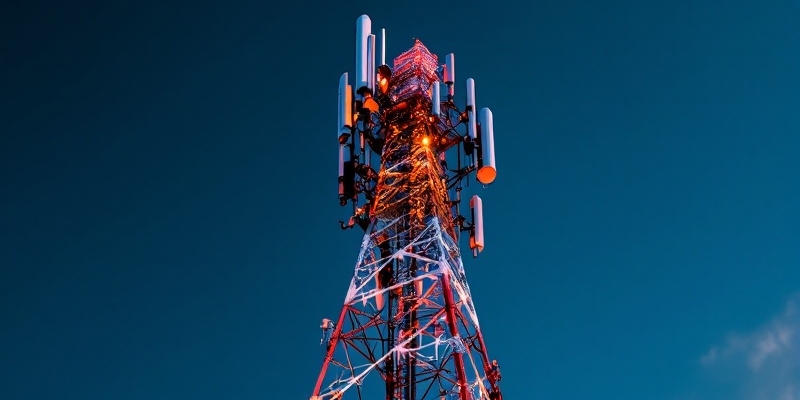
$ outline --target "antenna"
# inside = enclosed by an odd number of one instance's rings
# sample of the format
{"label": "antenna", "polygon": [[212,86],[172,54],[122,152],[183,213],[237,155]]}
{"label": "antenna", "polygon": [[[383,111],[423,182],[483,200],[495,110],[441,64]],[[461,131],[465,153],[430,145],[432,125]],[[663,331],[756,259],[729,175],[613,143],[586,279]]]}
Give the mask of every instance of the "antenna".
{"label": "antenna", "polygon": [[482,204],[482,200],[478,195],[474,195],[470,201],[470,206],[472,213],[472,227],[470,230],[470,247],[473,251],[473,256],[477,257],[478,253],[482,251],[484,247],[483,215]]}
{"label": "antenna", "polygon": [[491,183],[495,180],[497,174],[496,170],[494,148],[493,119],[491,110],[488,108],[482,108],[479,115],[480,131],[480,148],[481,148],[478,166],[477,180],[483,184],[487,185]]}

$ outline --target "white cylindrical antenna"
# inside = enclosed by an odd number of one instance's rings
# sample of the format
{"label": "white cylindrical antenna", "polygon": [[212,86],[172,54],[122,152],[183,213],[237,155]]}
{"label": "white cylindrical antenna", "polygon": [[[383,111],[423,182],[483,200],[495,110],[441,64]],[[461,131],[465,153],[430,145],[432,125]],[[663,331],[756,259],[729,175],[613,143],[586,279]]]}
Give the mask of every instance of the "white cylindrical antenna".
{"label": "white cylindrical antenna", "polygon": [[444,82],[449,85],[452,85],[455,81],[455,74],[454,57],[454,53],[449,53],[451,54],[446,55],[446,59],[444,75]]}
{"label": "white cylindrical antenna", "polygon": [[485,244],[484,239],[483,220],[482,205],[482,201],[478,195],[474,195],[470,201],[470,206],[472,213],[472,228],[470,238],[470,247],[473,251],[474,255],[483,250]]}
{"label": "white cylindrical antenna", "polygon": [[338,183],[338,188],[340,199],[344,196],[345,192],[344,179],[344,169],[346,153],[346,142],[342,135],[349,134],[352,126],[352,86],[348,84],[348,73],[344,73],[340,78],[338,92],[338,117],[337,136],[339,143]]}
{"label": "white cylindrical antenna", "polygon": [[348,83],[348,73],[344,73],[340,78],[338,96],[338,120],[337,135],[341,135],[343,133],[349,133],[349,129],[352,125],[352,98],[351,87]]}
{"label": "white cylindrical antenna", "polygon": [[485,185],[492,183],[496,177],[496,169],[494,148],[493,125],[492,111],[488,108],[482,108],[479,115],[480,131],[480,147],[482,162],[477,172],[477,180],[481,183]]}
{"label": "white cylindrical antenna", "polygon": [[444,80],[448,87],[448,96],[450,100],[454,95],[455,69],[454,58],[454,54],[450,52],[446,57]]}
{"label": "white cylindrical antenna", "polygon": [[468,117],[468,133],[470,137],[474,142],[477,136],[476,119],[477,111],[475,101],[475,84],[474,79],[470,78],[466,79],[467,90],[467,108],[466,106]]}
{"label": "white cylindrical antenna", "polygon": [[356,46],[356,83],[355,81],[357,91],[360,93],[363,88],[368,87],[368,38],[371,33],[371,19],[366,15],[362,15],[357,19]]}
{"label": "white cylindrical antenna", "polygon": [[441,103],[440,96],[440,82],[436,80],[433,84],[432,107],[432,111],[433,115],[438,117],[440,114]]}
{"label": "white cylindrical antenna", "polygon": [[344,115],[344,125],[348,130],[354,126],[353,117],[353,89],[352,85],[347,84],[345,94]]}
{"label": "white cylindrical antenna", "polygon": [[344,93],[347,85],[346,80],[347,73],[345,73],[340,77],[338,89],[337,108],[337,139],[340,134],[341,129],[343,125]]}
{"label": "white cylindrical antenna", "polygon": [[376,37],[373,33],[368,36],[368,46],[367,44],[368,52],[368,72],[368,86],[371,92],[375,94],[376,72]]}
{"label": "white cylindrical antenna", "polygon": [[473,78],[468,78],[466,81],[466,86],[467,94],[466,92],[467,100],[467,109],[475,109],[475,82]]}
{"label": "white cylindrical antenna", "polygon": [[386,34],[385,29],[381,28],[381,44],[380,61],[380,65],[386,65],[386,58],[385,60],[386,52]]}

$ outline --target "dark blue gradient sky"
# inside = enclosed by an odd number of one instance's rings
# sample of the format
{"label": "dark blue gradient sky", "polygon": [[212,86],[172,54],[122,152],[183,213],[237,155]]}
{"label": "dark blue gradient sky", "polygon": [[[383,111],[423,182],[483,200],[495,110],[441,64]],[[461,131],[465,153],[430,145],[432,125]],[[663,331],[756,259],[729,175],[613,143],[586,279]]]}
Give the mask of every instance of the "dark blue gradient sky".
{"label": "dark blue gradient sky", "polygon": [[436,54],[456,53],[458,79],[476,78],[478,104],[494,111],[499,177],[490,188],[469,187],[484,198],[487,246],[480,258],[464,260],[489,351],[503,366],[503,389],[507,399],[715,399],[800,398],[800,251],[800,5],[795,1],[624,1],[552,0],[522,4],[478,2],[345,3],[261,2],[29,2],[0,6],[0,396],[7,400],[308,399],[321,364],[319,319],[338,315],[361,241],[357,231],[340,232],[337,221],[347,216],[336,199],[336,91],[340,73],[354,70],[355,20],[369,13],[375,29],[387,28],[389,59],[421,39]]}

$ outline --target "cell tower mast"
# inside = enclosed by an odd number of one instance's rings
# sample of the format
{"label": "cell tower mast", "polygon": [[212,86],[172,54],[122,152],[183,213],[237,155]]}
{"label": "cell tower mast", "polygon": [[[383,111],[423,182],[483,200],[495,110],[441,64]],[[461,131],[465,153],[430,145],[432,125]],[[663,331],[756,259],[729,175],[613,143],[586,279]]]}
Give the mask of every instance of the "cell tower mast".
{"label": "cell tower mast", "polygon": [[443,399],[452,400],[502,400],[499,384],[501,378],[498,363],[489,357],[465,275],[458,244],[461,232],[469,232],[469,247],[476,258],[484,246],[482,203],[477,195],[470,198],[470,219],[460,215],[462,185],[474,171],[478,182],[487,186],[496,176],[492,113],[488,108],[476,109],[474,80],[466,79],[466,104],[462,110],[454,103],[455,69],[453,53],[446,56],[444,65],[418,40],[389,67],[385,60],[385,29],[380,32],[380,57],[376,57],[376,35],[371,33],[371,19],[364,14],[357,20],[356,71],[353,85],[345,72],[340,78],[337,135],[339,143],[339,197],[342,207],[351,202],[354,212],[347,223],[340,221],[343,230],[358,226],[365,231],[354,274],[338,320],[324,319],[321,325],[326,354],[310,400],[368,399],[405,400]]}

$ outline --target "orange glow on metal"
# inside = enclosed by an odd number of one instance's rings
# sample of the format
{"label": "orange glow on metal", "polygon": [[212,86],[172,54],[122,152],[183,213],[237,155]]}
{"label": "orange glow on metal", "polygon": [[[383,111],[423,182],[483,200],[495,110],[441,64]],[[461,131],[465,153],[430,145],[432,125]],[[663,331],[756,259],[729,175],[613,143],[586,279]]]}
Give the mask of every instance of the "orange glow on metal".
{"label": "orange glow on metal", "polygon": [[379,74],[377,75],[378,79],[378,88],[380,92],[384,94],[388,93],[388,82],[387,78],[382,76]]}
{"label": "orange glow on metal", "polygon": [[490,166],[485,166],[477,171],[477,180],[483,184],[488,184],[492,183],[495,179],[497,174],[495,169]]}
{"label": "orange glow on metal", "polygon": [[372,112],[375,113],[379,111],[379,106],[377,102],[371,97],[367,97],[364,101],[363,105]]}
{"label": "orange glow on metal", "polygon": [[440,142],[445,135],[435,118],[431,118],[431,104],[428,95],[429,86],[438,79],[435,71],[439,61],[417,40],[414,47],[395,59],[395,69],[391,81],[386,80],[395,102],[384,113],[391,116],[384,128],[385,138],[381,158],[392,162],[383,162],[379,172],[375,199],[372,210],[372,215],[379,218],[392,219],[408,215],[412,229],[424,229],[430,218],[436,217],[444,230],[452,237],[456,237],[446,180],[446,173],[439,159],[440,148],[432,148],[431,144]]}

